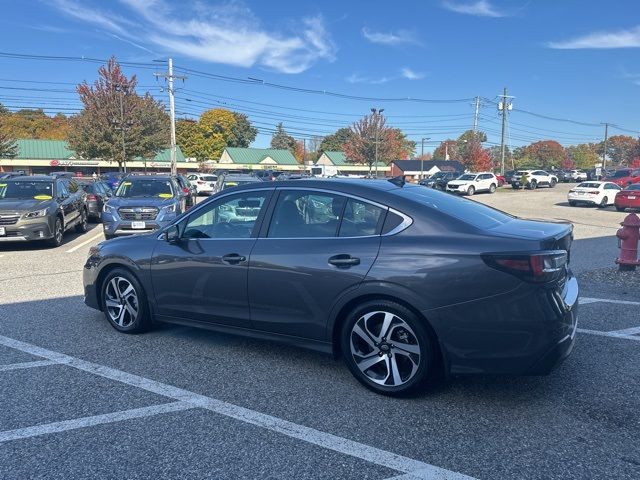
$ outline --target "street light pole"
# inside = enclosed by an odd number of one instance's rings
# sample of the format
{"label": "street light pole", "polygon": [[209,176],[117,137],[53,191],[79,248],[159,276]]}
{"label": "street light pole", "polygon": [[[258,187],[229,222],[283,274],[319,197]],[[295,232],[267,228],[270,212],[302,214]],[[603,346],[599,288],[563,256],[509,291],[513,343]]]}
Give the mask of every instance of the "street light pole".
{"label": "street light pole", "polygon": [[379,131],[379,127],[380,117],[384,109],[370,108],[373,115],[375,132],[375,151],[374,155],[375,169],[375,175],[376,179],[379,177],[378,172],[378,153]]}
{"label": "street light pole", "polygon": [[421,162],[420,177],[421,181],[424,177],[424,146],[425,140],[430,140],[430,137],[423,137],[421,140]]}

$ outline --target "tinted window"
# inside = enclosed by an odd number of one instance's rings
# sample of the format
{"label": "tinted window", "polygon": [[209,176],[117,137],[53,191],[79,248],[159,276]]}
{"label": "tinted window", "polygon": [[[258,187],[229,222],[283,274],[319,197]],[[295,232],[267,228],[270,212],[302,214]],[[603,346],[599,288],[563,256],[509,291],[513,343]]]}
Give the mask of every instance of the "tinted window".
{"label": "tinted window", "polygon": [[151,197],[170,198],[174,196],[174,194],[171,181],[162,179],[150,179],[137,178],[133,179],[128,179],[120,183],[119,187],[116,191],[115,196],[120,197]]}
{"label": "tinted window", "polygon": [[190,217],[183,233],[183,238],[211,238],[215,239],[236,238],[250,238],[266,198],[267,192],[248,192],[241,194],[230,196],[213,203],[197,212]]}
{"label": "tinted window", "polygon": [[422,205],[458,219],[479,228],[492,228],[506,223],[512,220],[514,217],[508,214],[473,201],[456,196],[416,187],[407,187],[393,191],[398,195],[408,198]]}
{"label": "tinted window", "polygon": [[0,180],[0,199],[30,199],[36,197],[42,197],[42,199],[51,199],[53,195],[53,184],[50,182],[42,182],[14,181]]}
{"label": "tinted window", "polygon": [[640,184],[633,184],[631,185],[630,185],[625,189],[630,190],[640,190]]}
{"label": "tinted window", "polygon": [[619,170],[615,172],[612,177],[615,178],[621,178],[629,176],[630,172],[629,170]]}
{"label": "tinted window", "polygon": [[599,188],[601,184],[597,182],[582,182],[576,187],[581,188],[590,188],[597,189]]}
{"label": "tinted window", "polygon": [[381,233],[384,235],[389,233],[402,224],[405,219],[401,216],[391,211],[388,211],[385,219],[383,228]]}
{"label": "tinted window", "polygon": [[63,181],[58,180],[57,183],[57,195],[61,197],[62,196],[66,196],[70,195]]}
{"label": "tinted window", "polygon": [[348,199],[345,207],[340,226],[339,237],[351,237],[377,235],[380,230],[381,223],[383,219],[383,209],[373,205],[353,199]]}
{"label": "tinted window", "polygon": [[282,191],[279,196],[270,225],[268,237],[275,238],[298,238],[321,237],[332,237],[336,236],[340,218],[344,209],[346,201],[344,197],[330,194],[300,191]]}
{"label": "tinted window", "polygon": [[466,174],[459,177],[459,180],[465,180],[469,181],[470,180],[474,180],[476,179],[476,175]]}

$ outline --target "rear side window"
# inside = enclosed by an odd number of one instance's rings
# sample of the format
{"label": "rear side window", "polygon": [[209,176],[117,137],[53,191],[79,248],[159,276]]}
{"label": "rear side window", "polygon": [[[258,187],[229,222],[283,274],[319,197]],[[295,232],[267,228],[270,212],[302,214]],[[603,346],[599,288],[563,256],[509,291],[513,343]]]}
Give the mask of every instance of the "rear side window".
{"label": "rear side window", "polygon": [[339,237],[350,237],[369,236],[378,234],[381,228],[381,224],[384,219],[384,210],[374,205],[353,199],[348,199],[346,205],[340,226]]}
{"label": "rear side window", "polygon": [[346,201],[345,197],[326,193],[302,191],[281,191],[272,218],[267,237],[273,238],[319,238],[336,236]]}

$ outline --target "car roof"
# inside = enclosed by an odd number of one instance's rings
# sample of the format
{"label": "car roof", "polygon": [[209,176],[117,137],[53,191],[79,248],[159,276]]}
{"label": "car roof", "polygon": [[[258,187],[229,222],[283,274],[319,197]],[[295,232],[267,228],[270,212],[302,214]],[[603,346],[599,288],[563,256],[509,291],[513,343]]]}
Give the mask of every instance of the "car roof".
{"label": "car roof", "polygon": [[375,196],[376,192],[384,192],[407,187],[400,187],[385,179],[376,180],[372,179],[340,178],[317,178],[311,177],[307,179],[286,180],[277,182],[266,182],[258,181],[236,187],[235,191],[239,191],[268,188],[297,188],[328,189],[347,194],[369,196],[374,195],[371,200],[375,200]]}
{"label": "car roof", "polygon": [[51,182],[55,180],[56,180],[56,178],[51,176],[45,175],[34,175],[32,176],[20,176],[10,177],[4,180],[8,180],[16,182],[17,181],[39,181],[43,182],[46,181]]}
{"label": "car roof", "polygon": [[170,180],[172,177],[169,175],[128,175],[123,178],[123,180],[143,179],[148,180],[148,179],[161,180],[165,180],[163,181]]}
{"label": "car roof", "polygon": [[250,180],[248,181],[254,180],[259,182],[260,180],[256,177],[252,175],[246,174],[228,174],[223,177],[224,181],[245,181]]}

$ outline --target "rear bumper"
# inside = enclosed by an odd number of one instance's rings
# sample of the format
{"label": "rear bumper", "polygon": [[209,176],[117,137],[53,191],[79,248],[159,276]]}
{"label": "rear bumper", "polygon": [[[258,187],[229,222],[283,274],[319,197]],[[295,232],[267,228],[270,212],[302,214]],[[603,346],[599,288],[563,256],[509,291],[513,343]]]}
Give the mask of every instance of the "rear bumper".
{"label": "rear bumper", "polygon": [[630,200],[625,198],[624,199],[620,199],[616,198],[614,203],[616,207],[632,208],[636,209],[640,208],[640,193],[639,191],[638,199],[634,200]]}
{"label": "rear bumper", "polygon": [[530,375],[547,374],[570,355],[576,339],[579,289],[575,277],[569,275],[561,292],[530,284],[523,283],[514,291],[488,298],[423,313],[430,321],[440,342],[447,368],[451,374],[485,374]]}

